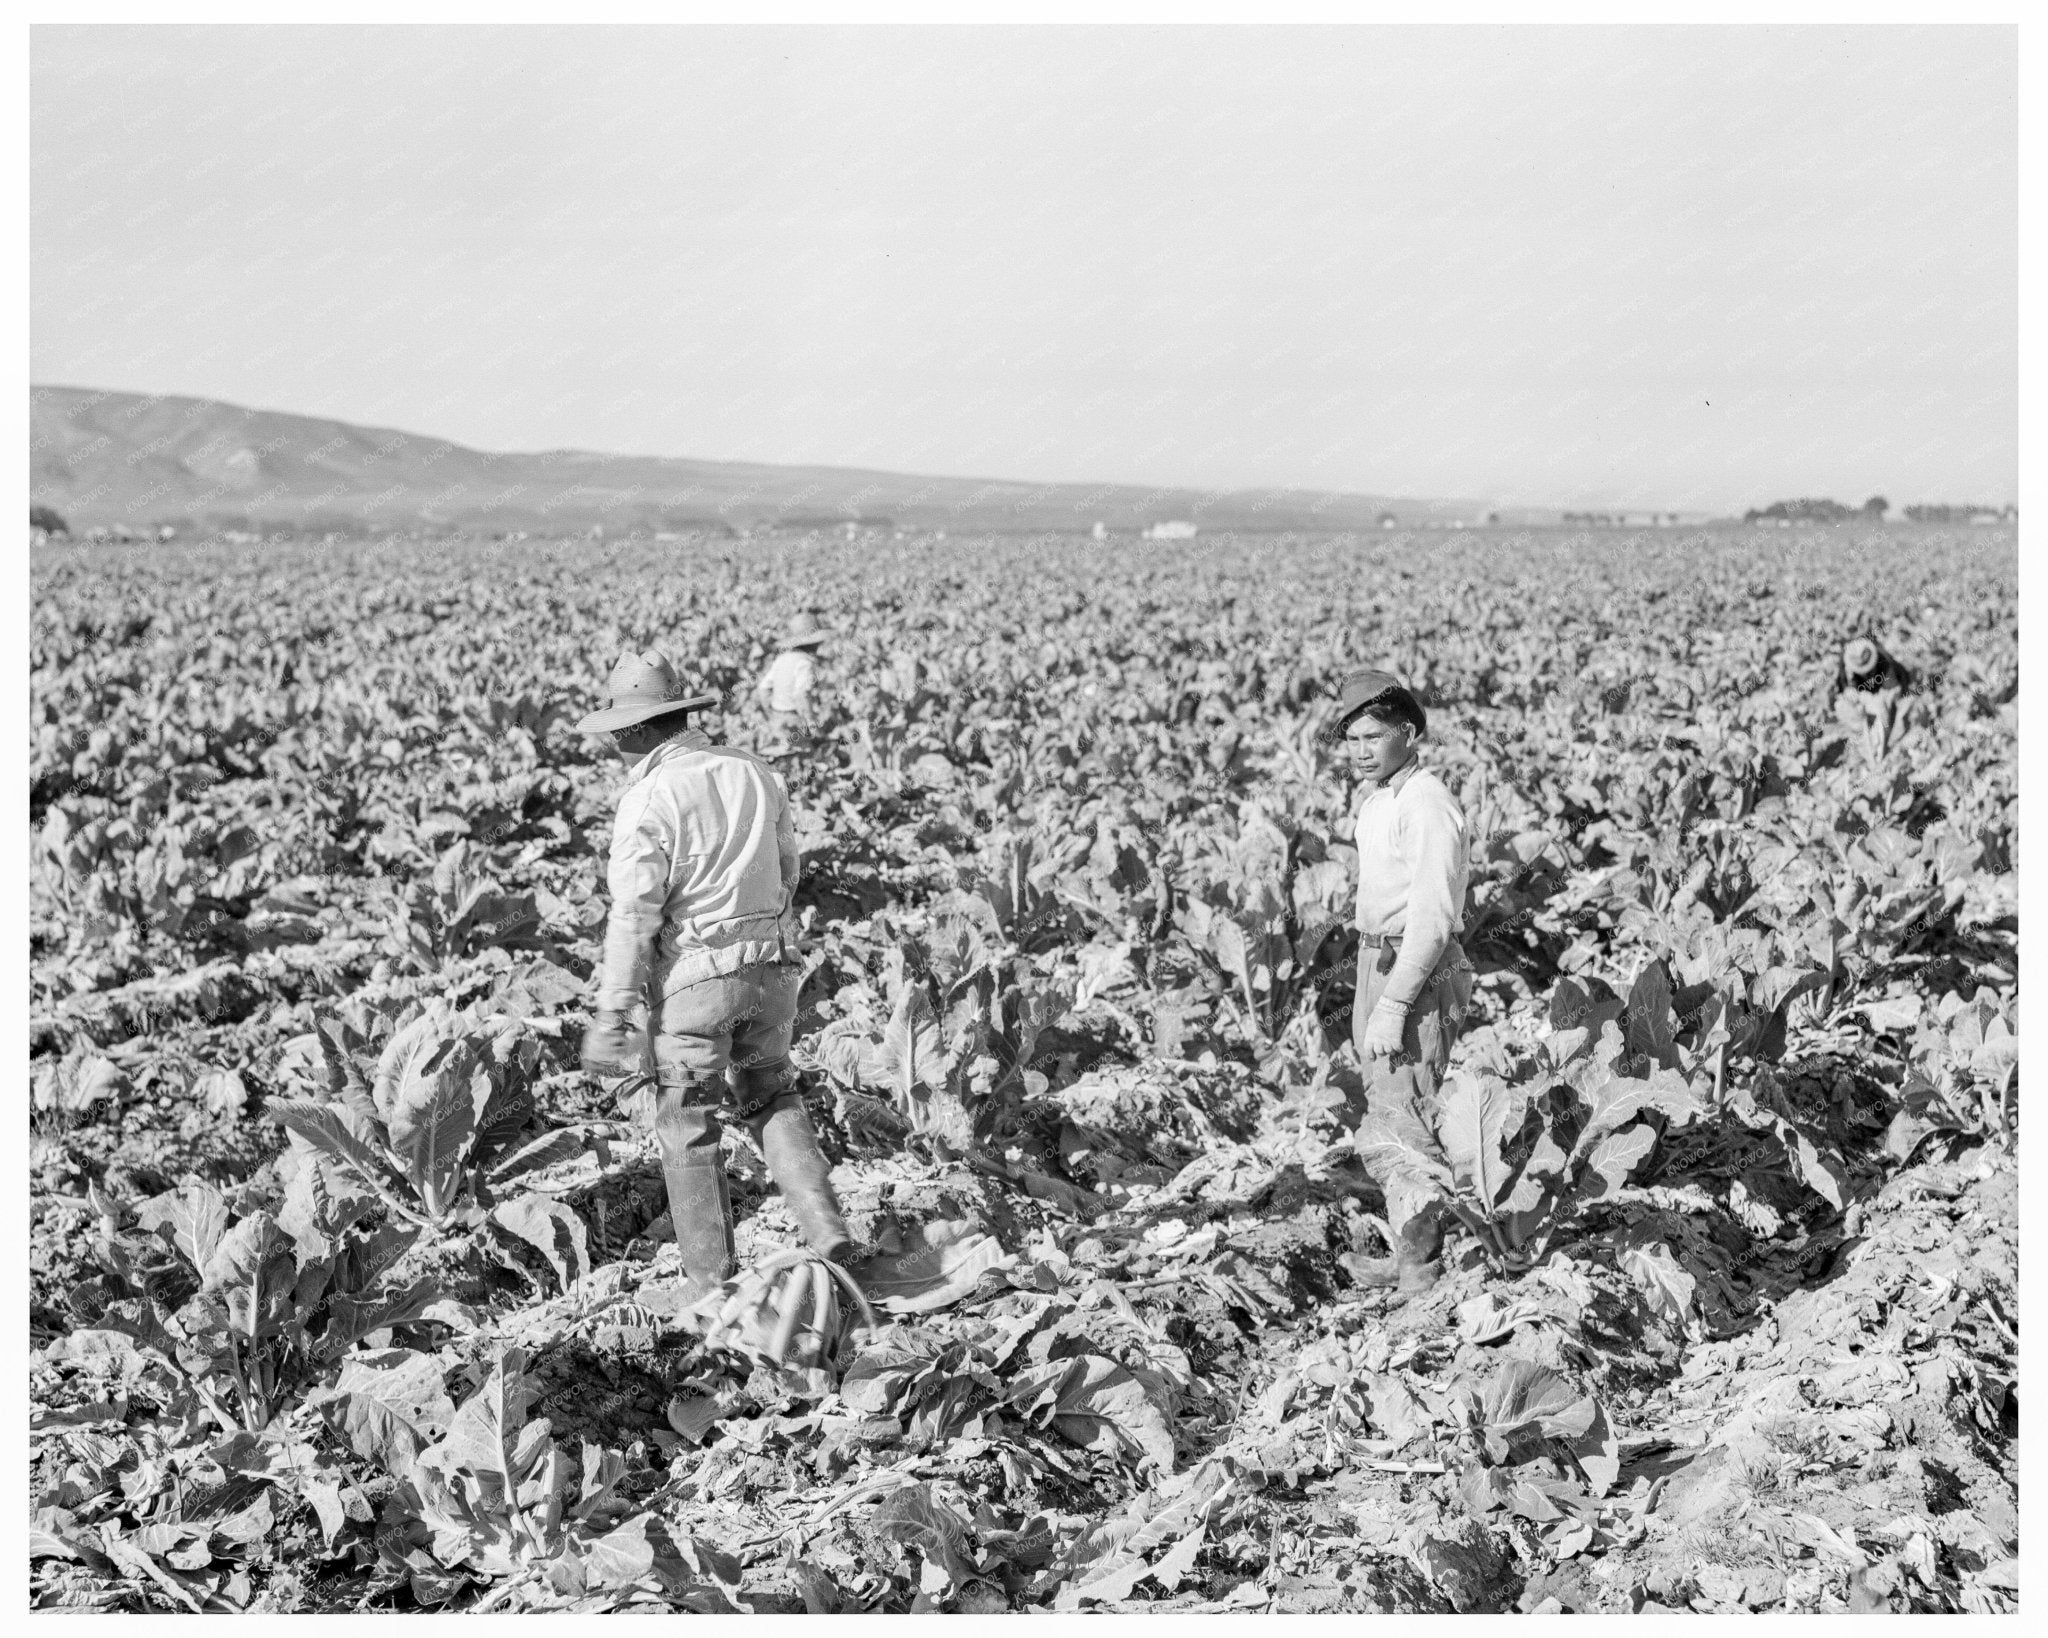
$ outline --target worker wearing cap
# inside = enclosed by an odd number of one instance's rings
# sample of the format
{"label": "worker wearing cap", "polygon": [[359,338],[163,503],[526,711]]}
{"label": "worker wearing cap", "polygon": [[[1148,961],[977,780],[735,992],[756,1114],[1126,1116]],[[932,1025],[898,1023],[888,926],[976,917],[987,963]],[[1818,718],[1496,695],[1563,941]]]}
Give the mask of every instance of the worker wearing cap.
{"label": "worker wearing cap", "polygon": [[1458,938],[1469,864],[1465,816],[1441,778],[1420,762],[1416,748],[1427,732],[1426,715],[1415,695],[1392,673],[1368,670],[1345,679],[1324,737],[1342,743],[1361,785],[1353,828],[1358,857],[1357,924],[1361,941],[1352,1034],[1366,1078],[1367,1114],[1358,1136],[1360,1154],[1382,1188],[1397,1242],[1389,1261],[1348,1260],[1355,1281],[1418,1290],[1436,1279],[1442,1218],[1430,1195],[1399,1165],[1400,1148],[1381,1141],[1412,1121],[1433,1130],[1438,1089],[1472,994],[1472,973]]}
{"label": "worker wearing cap", "polygon": [[795,614],[786,630],[782,648],[755,685],[755,693],[768,719],[769,735],[765,748],[769,754],[781,754],[807,745],[816,727],[816,707],[813,700],[818,668],[817,652],[829,635],[808,609]]}
{"label": "worker wearing cap", "polygon": [[[631,764],[614,825],[608,864],[609,908],[593,1022],[582,1043],[585,1070],[606,1079],[651,1071],[656,1082],[654,1120],[688,1303],[734,1273],[733,1223],[721,1146],[721,1113],[744,1120],[806,1241],[816,1253],[843,1262],[855,1253],[789,1059],[801,976],[793,907],[798,857],[788,797],[780,777],[757,756],[713,742],[689,717],[720,702],[717,693],[688,693],[660,653],[626,653],[612,670],[609,706],[579,721],[578,731],[602,736]],[[645,1005],[648,1030],[641,1034],[633,1015]]]}

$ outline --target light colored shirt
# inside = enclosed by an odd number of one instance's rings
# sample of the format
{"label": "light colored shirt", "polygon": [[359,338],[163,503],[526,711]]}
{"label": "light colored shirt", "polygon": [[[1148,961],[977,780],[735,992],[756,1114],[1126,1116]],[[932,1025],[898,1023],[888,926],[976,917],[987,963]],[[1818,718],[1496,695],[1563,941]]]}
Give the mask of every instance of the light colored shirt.
{"label": "light colored shirt", "polygon": [[804,649],[786,649],[777,655],[757,684],[757,690],[765,694],[769,709],[779,712],[808,713],[817,667],[816,656]]}
{"label": "light colored shirt", "polygon": [[659,994],[795,951],[793,899],[799,859],[789,801],[780,777],[757,757],[736,748],[713,744],[701,730],[688,729],[657,747],[631,769],[618,806],[608,862],[609,911],[597,999],[600,1010],[623,1010],[647,998],[650,982]]}
{"label": "light colored shirt", "polygon": [[1382,995],[1403,1006],[1412,1004],[1460,927],[1468,867],[1466,821],[1455,799],[1436,774],[1412,762],[1383,786],[1367,785],[1355,814],[1354,839],[1358,854],[1357,926],[1363,935],[1399,936],[1401,946]]}

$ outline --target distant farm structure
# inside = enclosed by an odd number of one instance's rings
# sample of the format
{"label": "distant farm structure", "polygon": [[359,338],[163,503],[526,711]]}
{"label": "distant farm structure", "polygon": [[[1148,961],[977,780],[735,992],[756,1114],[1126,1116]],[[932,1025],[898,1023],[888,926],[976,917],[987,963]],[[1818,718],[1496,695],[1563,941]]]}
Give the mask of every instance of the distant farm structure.
{"label": "distant farm structure", "polygon": [[1633,512],[1564,511],[1561,515],[1561,522],[1568,526],[1621,528],[1674,527],[1680,522],[1678,513],[1649,511]]}
{"label": "distant farm structure", "polygon": [[2002,506],[1971,504],[1921,504],[1907,506],[1904,513],[1909,520],[1918,523],[1945,524],[1967,523],[1973,525],[1986,526],[2017,521],[2017,504]]}
{"label": "distant farm structure", "polygon": [[1156,540],[1184,540],[1194,538],[1198,532],[1197,526],[1192,522],[1181,520],[1168,520],[1154,523],[1144,531],[1144,538]]}

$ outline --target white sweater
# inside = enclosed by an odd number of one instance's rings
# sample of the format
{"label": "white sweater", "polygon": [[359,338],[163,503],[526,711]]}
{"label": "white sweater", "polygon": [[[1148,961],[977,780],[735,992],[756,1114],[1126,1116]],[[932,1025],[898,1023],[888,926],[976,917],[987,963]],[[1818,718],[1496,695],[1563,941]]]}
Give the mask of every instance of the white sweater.
{"label": "white sweater", "polygon": [[1356,812],[1354,838],[1358,853],[1357,926],[1363,935],[1399,936],[1399,952],[1382,997],[1404,1006],[1412,1004],[1460,926],[1468,866],[1466,821],[1454,798],[1436,774],[1412,762],[1384,786],[1366,785]]}

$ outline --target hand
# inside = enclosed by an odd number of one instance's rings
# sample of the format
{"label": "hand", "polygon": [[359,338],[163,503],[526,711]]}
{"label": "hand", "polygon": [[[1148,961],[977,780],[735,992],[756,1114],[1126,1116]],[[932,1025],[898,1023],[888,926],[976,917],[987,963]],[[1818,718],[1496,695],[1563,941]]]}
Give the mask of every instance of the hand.
{"label": "hand", "polygon": [[598,1078],[611,1079],[637,1074],[641,1069],[642,1050],[637,1031],[628,1030],[625,1013],[618,1011],[599,1011],[583,1036],[580,1059],[583,1071]]}
{"label": "hand", "polygon": [[1368,1018],[1361,1045],[1361,1050],[1366,1059],[1391,1058],[1402,1053],[1408,1008],[1382,999],[1374,1008]]}

